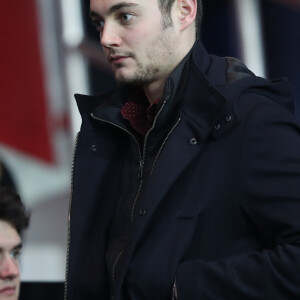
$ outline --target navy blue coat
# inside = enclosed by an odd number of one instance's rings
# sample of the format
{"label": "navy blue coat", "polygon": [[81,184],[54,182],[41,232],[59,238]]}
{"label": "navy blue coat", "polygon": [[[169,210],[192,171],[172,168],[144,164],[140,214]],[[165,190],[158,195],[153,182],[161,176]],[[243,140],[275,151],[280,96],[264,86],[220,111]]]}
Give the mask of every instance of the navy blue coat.
{"label": "navy blue coat", "polygon": [[[70,207],[70,228],[66,286],[66,300],[93,299],[142,300],[170,299],[175,279],[179,299],[232,300],[277,300],[300,299],[300,129],[293,113],[293,100],[286,80],[269,81],[256,77],[242,65],[233,59],[209,56],[199,41],[183,63],[184,69],[178,78],[178,69],[168,79],[163,97],[166,106],[157,118],[156,126],[171,128],[151,167],[151,171],[144,176],[141,190],[133,211],[134,218],[129,234],[127,245],[116,273],[108,275],[105,261],[105,257],[111,224],[114,215],[127,145],[133,142],[132,137],[119,126],[112,125],[120,118],[120,97],[118,93],[108,94],[100,97],[76,96],[83,121],[76,145],[73,173],[72,196]],[[167,114],[179,90],[181,94],[171,115]],[[109,277],[114,275],[114,286],[112,292],[109,287]],[[135,163],[138,174],[138,157]]]}

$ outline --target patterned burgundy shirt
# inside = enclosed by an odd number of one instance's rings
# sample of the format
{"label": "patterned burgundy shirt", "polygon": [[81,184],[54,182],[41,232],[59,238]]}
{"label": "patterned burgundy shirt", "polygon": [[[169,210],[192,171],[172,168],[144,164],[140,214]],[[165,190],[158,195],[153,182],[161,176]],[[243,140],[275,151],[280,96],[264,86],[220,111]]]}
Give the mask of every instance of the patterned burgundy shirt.
{"label": "patterned burgundy shirt", "polygon": [[131,127],[143,136],[145,136],[148,131],[151,127],[153,123],[155,116],[157,112],[157,105],[160,99],[158,99],[151,104],[145,98],[141,93],[136,93],[129,101],[125,103],[121,110],[122,117],[129,121]]}

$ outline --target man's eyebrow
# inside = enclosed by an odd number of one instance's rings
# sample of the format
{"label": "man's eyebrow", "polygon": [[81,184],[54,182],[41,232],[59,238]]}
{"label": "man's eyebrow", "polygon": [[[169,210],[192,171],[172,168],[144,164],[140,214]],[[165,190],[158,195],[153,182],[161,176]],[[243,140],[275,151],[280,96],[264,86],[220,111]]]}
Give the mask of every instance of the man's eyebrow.
{"label": "man's eyebrow", "polygon": [[100,17],[96,12],[92,11],[91,10],[90,15],[91,20],[92,20],[96,19]]}
{"label": "man's eyebrow", "polygon": [[17,244],[17,245],[13,247],[13,250],[17,250],[21,249],[23,245],[21,244],[23,243],[21,243]]}
{"label": "man's eyebrow", "polygon": [[[139,5],[136,3],[120,2],[110,7],[107,13],[110,14],[111,14],[120,9],[125,8],[137,6]],[[100,16],[99,14],[94,11],[91,11],[90,14],[91,19],[95,18],[99,18]]]}

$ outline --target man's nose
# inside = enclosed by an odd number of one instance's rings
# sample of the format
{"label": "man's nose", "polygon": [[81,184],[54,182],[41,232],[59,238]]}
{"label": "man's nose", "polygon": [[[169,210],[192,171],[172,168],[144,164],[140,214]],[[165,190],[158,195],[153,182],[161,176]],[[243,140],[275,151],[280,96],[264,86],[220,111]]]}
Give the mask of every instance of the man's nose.
{"label": "man's nose", "polygon": [[105,48],[118,47],[121,43],[121,38],[119,34],[117,26],[113,24],[105,23],[105,24],[101,33],[100,34],[100,41],[101,45]]}
{"label": "man's nose", "polygon": [[4,258],[3,259],[0,263],[0,278],[3,279],[10,277],[13,278],[18,276],[19,274],[19,265],[17,260],[9,256],[8,256]]}

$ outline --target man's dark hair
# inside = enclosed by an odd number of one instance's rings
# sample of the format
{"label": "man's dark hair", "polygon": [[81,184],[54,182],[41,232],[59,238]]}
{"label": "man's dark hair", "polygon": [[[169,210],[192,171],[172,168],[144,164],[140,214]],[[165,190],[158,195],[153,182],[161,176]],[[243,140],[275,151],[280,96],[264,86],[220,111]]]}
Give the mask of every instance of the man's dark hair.
{"label": "man's dark hair", "polygon": [[11,189],[6,187],[0,187],[0,220],[8,223],[15,228],[19,235],[21,235],[23,231],[29,226],[30,216],[20,198],[18,194]]}
{"label": "man's dark hair", "polygon": [[[171,9],[173,4],[174,4],[175,0],[158,0],[158,4],[163,16],[163,24],[164,28],[166,28],[172,25],[172,21],[170,17],[171,13]],[[197,35],[199,35],[200,30],[202,21],[203,13],[203,9],[202,0],[197,0],[197,13],[195,21]]]}

